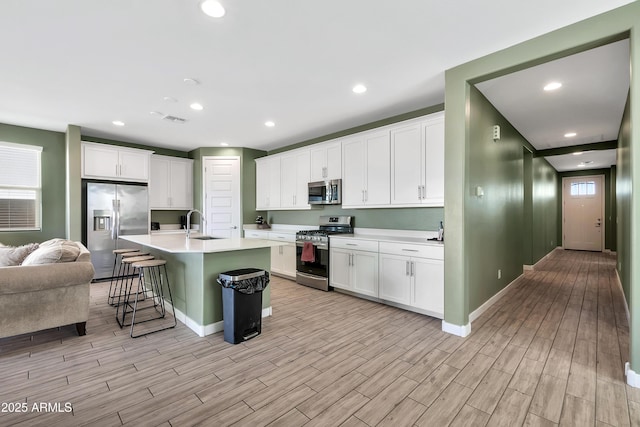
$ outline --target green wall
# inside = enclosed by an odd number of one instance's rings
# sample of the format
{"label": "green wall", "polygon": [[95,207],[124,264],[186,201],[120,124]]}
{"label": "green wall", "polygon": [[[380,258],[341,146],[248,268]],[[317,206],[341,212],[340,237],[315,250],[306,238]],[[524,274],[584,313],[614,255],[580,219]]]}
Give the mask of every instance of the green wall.
{"label": "green wall", "polygon": [[65,204],[66,194],[66,168],[65,137],[64,133],[41,130],[4,124],[0,124],[0,140],[20,144],[34,145],[43,147],[41,158],[42,186],[42,218],[40,231],[24,231],[0,232],[0,242],[6,245],[20,245],[32,242],[41,242],[53,238],[66,236]]}
{"label": "green wall", "polygon": [[[633,2],[627,5],[571,25],[445,71],[445,221],[448,225],[445,249],[445,320],[448,324],[461,327],[468,325],[469,315],[470,276],[471,266],[484,255],[470,249],[469,244],[477,230],[468,228],[468,220],[472,210],[468,199],[472,186],[472,180],[469,175],[472,164],[480,160],[471,156],[471,143],[477,136],[471,129],[470,123],[475,112],[470,102],[471,85],[629,37],[631,52],[630,64],[631,78],[629,103],[640,102],[640,80],[633,76],[640,68],[640,2]],[[617,249],[618,255],[629,267],[628,273],[622,274],[629,295],[627,300],[631,312],[630,335],[630,356],[631,368],[640,373],[640,276],[632,267],[640,265],[640,197],[633,197],[631,187],[640,188],[640,174],[633,172],[634,165],[640,166],[640,151],[632,148],[640,146],[640,133],[632,131],[629,126],[626,145],[619,151],[619,161],[617,174],[618,218]],[[630,108],[628,123],[640,123],[640,108]],[[624,244],[621,239],[622,235],[629,241]]]}
{"label": "green wall", "polygon": [[557,231],[561,224],[557,219],[558,201],[561,197],[557,190],[558,172],[543,158],[538,157],[533,159],[533,175],[532,232],[531,240],[532,248],[532,264],[536,263],[558,246]]}
{"label": "green wall", "polygon": [[562,178],[569,177],[573,177],[597,175],[604,175],[605,181],[604,186],[605,216],[604,220],[605,240],[605,249],[615,251],[615,238],[616,232],[615,219],[612,215],[612,206],[615,205],[615,189],[612,196],[612,188],[611,169],[594,169],[592,170],[585,170],[565,172],[559,173],[558,188],[558,193],[560,196],[558,202],[558,211],[557,220],[560,225],[557,238],[561,245],[563,241],[562,218],[562,196],[563,192],[562,185]]}
{"label": "green wall", "polygon": [[[474,231],[467,234],[467,252],[474,255],[468,257],[469,312],[473,311],[522,274],[523,264],[534,264],[554,248],[556,243],[556,214],[557,194],[556,190],[557,176],[555,170],[542,158],[526,159],[524,148],[531,152],[535,151],[528,142],[490,103],[475,87],[470,87],[470,116],[469,131],[471,136],[468,153],[470,159],[468,173],[470,190],[466,195],[466,228]],[[501,139],[495,142],[492,137],[492,128],[495,124],[501,127]],[[531,199],[525,204],[525,183],[531,188]],[[485,194],[480,198],[476,192],[479,186]],[[525,171],[531,183],[525,179]],[[529,211],[525,216],[525,205]],[[526,222],[530,223],[530,227],[525,227]],[[502,271],[498,280],[498,270]]]}
{"label": "green wall", "polygon": [[[633,308],[639,311],[640,305],[631,306],[632,298],[631,285],[632,281],[631,272],[631,262],[632,242],[630,230],[632,226],[632,186],[631,125],[630,102],[627,102],[624,113],[619,136],[619,143],[617,152],[616,181],[616,189],[617,215],[616,219],[618,223],[617,234],[618,257],[617,262],[617,267],[623,289],[630,311]],[[635,365],[634,370],[638,372],[640,367]]]}
{"label": "green wall", "polygon": [[338,206],[326,206],[306,211],[268,211],[268,223],[275,224],[318,225],[319,217],[323,215],[351,215],[353,219],[353,226],[363,228],[395,229],[408,230],[419,230],[434,231],[438,230],[439,224],[443,219],[443,208],[399,208],[377,209],[352,209],[348,210],[342,209]]}

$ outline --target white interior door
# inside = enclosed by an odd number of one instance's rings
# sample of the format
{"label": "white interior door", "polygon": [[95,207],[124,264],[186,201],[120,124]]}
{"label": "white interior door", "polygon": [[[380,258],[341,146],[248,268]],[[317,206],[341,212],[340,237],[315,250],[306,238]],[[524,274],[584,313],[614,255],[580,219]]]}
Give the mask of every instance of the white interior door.
{"label": "white interior door", "polygon": [[599,176],[587,176],[563,178],[563,245],[565,249],[603,251],[604,233],[604,176]]}
{"label": "white interior door", "polygon": [[225,238],[241,237],[241,196],[240,173],[240,157],[203,157],[204,169],[204,196],[205,216],[207,220],[207,227],[206,234],[214,237]]}

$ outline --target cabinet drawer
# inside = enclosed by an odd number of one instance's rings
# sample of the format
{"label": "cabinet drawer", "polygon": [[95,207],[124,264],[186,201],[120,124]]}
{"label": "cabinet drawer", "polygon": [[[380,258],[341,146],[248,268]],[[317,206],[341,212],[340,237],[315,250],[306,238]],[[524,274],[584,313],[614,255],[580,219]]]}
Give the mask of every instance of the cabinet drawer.
{"label": "cabinet drawer", "polygon": [[385,253],[389,254],[402,255],[413,257],[428,258],[442,260],[444,259],[444,246],[410,244],[401,243],[380,242],[380,253]]}
{"label": "cabinet drawer", "polygon": [[295,242],[295,234],[289,233],[285,233],[269,232],[269,237],[267,237],[271,240],[289,242]]}
{"label": "cabinet drawer", "polygon": [[366,251],[373,252],[378,252],[378,241],[367,240],[357,239],[332,239],[331,238],[330,245],[333,248],[341,248],[346,249]]}
{"label": "cabinet drawer", "polygon": [[269,239],[269,233],[265,231],[245,230],[245,238],[260,239]]}

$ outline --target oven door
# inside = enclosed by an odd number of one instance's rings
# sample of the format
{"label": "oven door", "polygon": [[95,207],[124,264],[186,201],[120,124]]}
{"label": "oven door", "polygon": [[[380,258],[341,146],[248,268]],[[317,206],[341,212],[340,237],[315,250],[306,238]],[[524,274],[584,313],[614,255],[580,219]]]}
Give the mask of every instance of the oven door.
{"label": "oven door", "polygon": [[296,271],[307,275],[318,276],[328,278],[329,255],[328,246],[329,245],[313,243],[313,257],[305,257],[308,260],[302,261],[303,249],[306,242],[300,242],[296,242]]}

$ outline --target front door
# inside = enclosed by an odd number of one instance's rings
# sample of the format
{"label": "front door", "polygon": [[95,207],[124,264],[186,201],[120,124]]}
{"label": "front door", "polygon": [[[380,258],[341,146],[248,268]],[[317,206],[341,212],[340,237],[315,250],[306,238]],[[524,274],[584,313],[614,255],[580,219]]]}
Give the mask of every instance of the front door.
{"label": "front door", "polygon": [[240,157],[203,157],[204,169],[204,200],[206,223],[206,234],[214,237],[225,238],[241,237],[241,197],[240,174]]}
{"label": "front door", "polygon": [[594,176],[568,177],[563,179],[563,247],[567,249],[596,251],[602,251],[604,239],[604,175]]}

